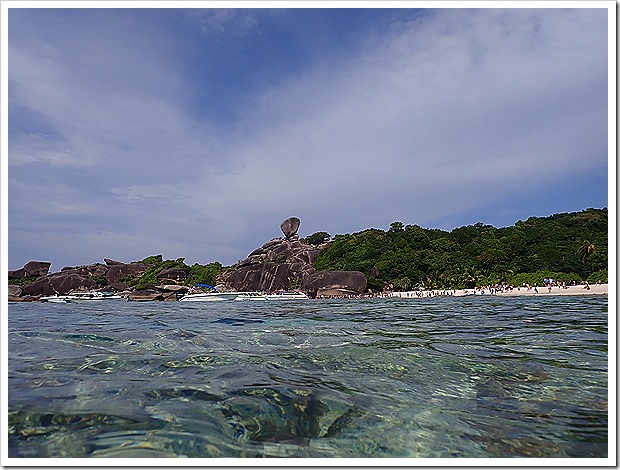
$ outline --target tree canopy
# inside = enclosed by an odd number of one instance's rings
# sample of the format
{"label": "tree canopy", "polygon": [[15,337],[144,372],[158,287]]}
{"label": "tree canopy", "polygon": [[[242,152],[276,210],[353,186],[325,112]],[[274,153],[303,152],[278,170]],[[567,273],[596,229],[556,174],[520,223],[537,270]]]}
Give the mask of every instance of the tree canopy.
{"label": "tree canopy", "polygon": [[594,282],[598,280],[607,281],[608,211],[604,209],[588,209],[580,212],[556,214],[549,217],[533,217],[509,227],[497,228],[482,223],[456,228],[449,232],[436,229],[426,229],[416,225],[405,225],[401,222],[393,222],[387,232],[374,228],[351,234],[335,235],[332,242],[318,255],[316,270],[333,269],[361,271],[369,277],[369,285],[377,289],[391,287],[395,289],[430,288],[459,288],[501,283],[517,285],[525,282],[541,284],[545,277],[567,282],[587,280]]}

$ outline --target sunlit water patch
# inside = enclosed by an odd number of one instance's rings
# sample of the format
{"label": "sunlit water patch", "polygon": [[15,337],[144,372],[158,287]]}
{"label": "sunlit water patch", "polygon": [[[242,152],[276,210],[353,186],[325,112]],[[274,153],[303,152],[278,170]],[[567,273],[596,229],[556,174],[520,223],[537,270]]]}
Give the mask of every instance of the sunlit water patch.
{"label": "sunlit water patch", "polygon": [[476,298],[384,299],[282,302],[228,302],[199,304],[108,302],[88,304],[9,304],[9,452],[14,457],[607,457],[607,298]]}

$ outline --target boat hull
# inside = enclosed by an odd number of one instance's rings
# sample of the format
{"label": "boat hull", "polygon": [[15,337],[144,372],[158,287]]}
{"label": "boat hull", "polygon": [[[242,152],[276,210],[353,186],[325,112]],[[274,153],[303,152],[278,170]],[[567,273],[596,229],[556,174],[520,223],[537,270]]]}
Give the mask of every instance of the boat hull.
{"label": "boat hull", "polygon": [[238,295],[237,293],[201,293],[199,294],[188,294],[183,297],[178,301],[185,302],[213,302],[235,300]]}
{"label": "boat hull", "polygon": [[91,293],[82,293],[62,295],[46,296],[40,298],[41,301],[53,303],[62,303],[85,302],[117,300],[126,300],[126,297],[114,294],[106,294],[98,292],[93,292]]}
{"label": "boat hull", "polygon": [[265,296],[267,300],[306,300],[310,298],[306,294],[299,292],[280,292],[282,293],[267,294]]}

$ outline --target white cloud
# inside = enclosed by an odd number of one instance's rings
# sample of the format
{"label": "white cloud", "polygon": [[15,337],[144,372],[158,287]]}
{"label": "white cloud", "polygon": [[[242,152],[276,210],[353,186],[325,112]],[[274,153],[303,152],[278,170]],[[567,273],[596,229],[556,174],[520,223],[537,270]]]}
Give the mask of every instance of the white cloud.
{"label": "white cloud", "polygon": [[257,21],[251,10],[244,9],[224,8],[204,8],[200,9],[188,9],[184,11],[187,16],[198,22],[202,31],[206,33],[219,34],[225,33],[227,37],[233,37],[242,36],[254,29],[257,25]]}
{"label": "white cloud", "polygon": [[[98,42],[99,30],[85,33],[84,45],[73,46],[75,35],[57,44],[28,41],[10,44],[10,76],[13,100],[48,120],[52,129],[45,139],[32,133],[11,137],[10,164],[25,169],[27,165],[93,166],[89,175],[99,181],[94,185],[79,179],[64,183],[74,191],[50,190],[48,209],[59,215],[58,207],[68,203],[67,195],[85,205],[105,206],[107,214],[100,219],[101,229],[117,235],[79,238],[80,242],[93,248],[104,239],[127,247],[127,253],[138,249],[141,237],[153,255],[160,244],[195,253],[198,261],[234,262],[271,237],[279,235],[278,223],[290,215],[301,216],[303,233],[319,230],[341,233],[401,220],[407,223],[433,223],[490,203],[512,205],[523,187],[533,192],[584,173],[583,160],[587,159],[594,170],[606,167],[606,29],[605,10],[442,10],[432,11],[414,21],[398,24],[384,37],[374,37],[357,55],[343,56],[340,62],[318,63],[296,75],[275,78],[272,86],[254,97],[231,132],[189,111],[188,104],[198,84],[182,74],[172,46],[147,55],[145,47],[153,32],[138,40],[138,31],[124,32],[111,42]],[[202,26],[213,34],[239,24],[248,30],[257,26],[255,18],[241,11],[210,10],[199,17]],[[27,189],[11,181],[13,195],[21,197]],[[41,212],[14,201],[11,210]],[[109,214],[117,211],[120,225],[114,228]],[[88,225],[97,225],[97,214]],[[132,233],[127,239],[117,234]]]}

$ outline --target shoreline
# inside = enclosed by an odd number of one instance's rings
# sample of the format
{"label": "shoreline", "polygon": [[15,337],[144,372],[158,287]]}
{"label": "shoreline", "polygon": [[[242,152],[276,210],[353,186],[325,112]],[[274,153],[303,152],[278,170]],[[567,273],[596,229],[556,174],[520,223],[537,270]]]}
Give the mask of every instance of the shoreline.
{"label": "shoreline", "polygon": [[550,291],[547,286],[541,286],[537,287],[538,292],[536,292],[534,287],[527,288],[522,286],[507,290],[491,292],[489,288],[483,289],[437,289],[417,291],[406,291],[392,292],[389,297],[412,298],[425,298],[439,296],[452,296],[457,297],[474,296],[570,296],[593,295],[608,295],[609,291],[608,284],[601,284],[597,285],[590,285],[588,289],[585,285],[569,286],[565,287],[553,286]]}

